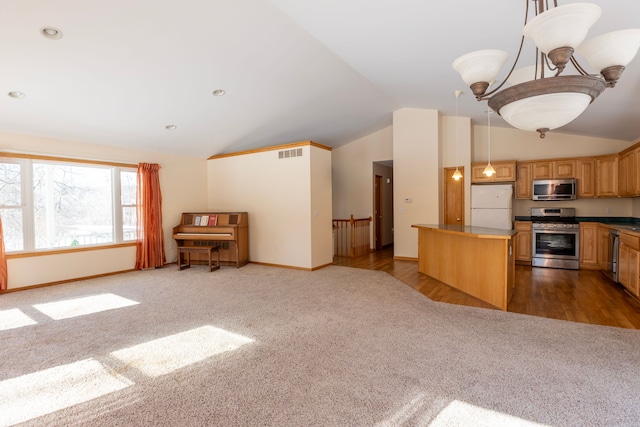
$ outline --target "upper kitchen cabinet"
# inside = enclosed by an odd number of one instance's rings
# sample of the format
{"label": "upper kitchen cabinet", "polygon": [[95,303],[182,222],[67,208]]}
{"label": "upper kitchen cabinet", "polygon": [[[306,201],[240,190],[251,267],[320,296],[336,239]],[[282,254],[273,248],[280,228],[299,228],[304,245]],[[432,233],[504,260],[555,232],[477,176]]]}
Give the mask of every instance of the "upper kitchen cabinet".
{"label": "upper kitchen cabinet", "polygon": [[622,152],[619,157],[618,172],[618,194],[623,197],[628,197],[637,195],[636,178],[636,171],[637,167],[636,162],[636,151],[634,150]]}
{"label": "upper kitchen cabinet", "polygon": [[614,154],[615,155],[600,156],[596,158],[596,197],[618,197],[618,166],[619,158],[618,154]]}
{"label": "upper kitchen cabinet", "polygon": [[553,174],[554,174],[553,178],[572,178],[576,177],[576,160],[567,159],[565,160],[559,160],[553,162]]}
{"label": "upper kitchen cabinet", "polygon": [[471,183],[505,182],[511,182],[516,181],[516,161],[500,161],[491,163],[496,172],[490,178],[483,174],[484,169],[488,163],[472,163],[471,167],[472,175]]}
{"label": "upper kitchen cabinet", "polygon": [[533,179],[550,179],[573,178],[576,176],[576,159],[561,159],[563,160],[544,161],[540,161],[532,163],[532,169]]}
{"label": "upper kitchen cabinet", "polygon": [[532,164],[532,179],[549,179],[553,178],[553,161],[539,161]]}
{"label": "upper kitchen cabinet", "polygon": [[619,180],[618,185],[619,195],[623,197],[633,197],[640,196],[640,147],[636,144],[619,154],[619,165],[618,176]]}
{"label": "upper kitchen cabinet", "polygon": [[525,163],[518,162],[516,168],[516,173],[515,196],[516,199],[532,199],[532,163],[525,162]]}
{"label": "upper kitchen cabinet", "polygon": [[585,158],[576,160],[577,195],[578,198],[592,198],[596,197],[596,162],[595,158]]}

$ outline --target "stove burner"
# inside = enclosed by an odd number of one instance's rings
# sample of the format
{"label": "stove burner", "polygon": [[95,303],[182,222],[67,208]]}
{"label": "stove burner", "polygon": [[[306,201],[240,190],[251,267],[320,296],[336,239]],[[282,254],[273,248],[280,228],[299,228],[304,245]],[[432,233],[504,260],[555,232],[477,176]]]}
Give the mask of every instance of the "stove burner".
{"label": "stove burner", "polygon": [[531,215],[532,225],[534,229],[575,229],[579,228],[579,224],[575,217],[575,208],[531,208]]}

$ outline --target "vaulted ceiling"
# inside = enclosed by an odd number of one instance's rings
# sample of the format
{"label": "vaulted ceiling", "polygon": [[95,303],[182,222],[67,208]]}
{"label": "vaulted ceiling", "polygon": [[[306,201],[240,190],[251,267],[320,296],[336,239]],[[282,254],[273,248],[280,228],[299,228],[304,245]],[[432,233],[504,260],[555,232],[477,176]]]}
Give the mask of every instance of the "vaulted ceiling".
{"label": "vaulted ceiling", "polygon": [[[450,65],[456,57],[473,50],[493,48],[509,51],[511,65],[520,43],[526,0],[428,2],[423,0],[28,0],[0,1],[0,132],[23,134],[172,153],[200,157],[309,139],[335,148],[391,124],[393,110],[404,107],[436,109],[447,115],[455,114],[455,89],[465,91],[459,102],[459,113],[483,125],[487,103],[478,103]],[[640,59],[636,56],[615,88],[606,90],[579,119],[557,131],[631,141],[640,140]],[[640,3],[636,0],[590,0],[602,8],[602,18],[591,28],[590,36],[618,29],[640,28]],[[47,26],[61,30],[62,37],[54,40],[43,37],[40,31]],[[533,60],[533,50],[529,45],[520,64],[529,65]],[[24,93],[21,100],[6,96],[11,91]],[[498,117],[491,125],[509,126]],[[224,96],[214,96],[213,90],[224,89]]]}

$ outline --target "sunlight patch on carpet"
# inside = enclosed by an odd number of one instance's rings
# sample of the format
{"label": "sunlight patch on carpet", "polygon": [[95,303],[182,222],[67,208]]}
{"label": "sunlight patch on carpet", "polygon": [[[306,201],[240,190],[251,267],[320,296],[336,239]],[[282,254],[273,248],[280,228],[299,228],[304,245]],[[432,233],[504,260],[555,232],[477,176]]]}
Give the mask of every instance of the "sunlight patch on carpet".
{"label": "sunlight patch on carpet", "polygon": [[0,330],[6,330],[37,324],[37,322],[30,317],[19,309],[11,309],[9,310],[4,310],[0,311]]}
{"label": "sunlight patch on carpet", "polygon": [[421,392],[397,410],[388,418],[381,422],[376,424],[376,427],[401,426],[408,425],[428,425],[428,421],[433,418],[439,408],[443,408],[447,401],[443,398],[435,399],[430,399],[426,393]]}
{"label": "sunlight patch on carpet", "polygon": [[254,342],[253,339],[211,326],[204,326],[113,352],[112,356],[127,364],[129,368],[136,369],[148,376],[155,377],[167,374],[184,367],[201,361],[215,355],[234,350],[246,344]]}
{"label": "sunlight patch on carpet", "polygon": [[133,385],[131,381],[119,375],[115,375],[95,359],[86,359],[80,361],[47,369],[6,380],[0,382],[0,426],[8,426],[23,422],[106,395]]}
{"label": "sunlight patch on carpet", "polygon": [[55,320],[59,320],[76,317],[139,304],[138,302],[110,293],[92,296],[72,299],[34,305],[33,307]]}
{"label": "sunlight patch on carpet", "polygon": [[550,427],[547,425],[525,420],[515,416],[480,407],[464,402],[454,400],[441,411],[429,425],[429,427],[442,427],[457,426],[462,427],[466,426],[473,427]]}

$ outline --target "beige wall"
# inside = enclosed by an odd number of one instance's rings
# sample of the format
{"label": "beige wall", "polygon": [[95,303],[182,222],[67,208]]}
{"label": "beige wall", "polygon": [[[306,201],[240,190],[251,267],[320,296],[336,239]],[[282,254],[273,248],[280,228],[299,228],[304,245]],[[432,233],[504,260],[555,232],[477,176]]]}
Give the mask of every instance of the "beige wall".
{"label": "beige wall", "polygon": [[309,215],[311,224],[311,267],[323,266],[333,262],[332,206],[331,151],[311,146],[310,149],[311,154],[310,177],[310,190],[311,202]]}
{"label": "beige wall", "polygon": [[[443,168],[448,167],[464,167],[463,175],[465,192],[464,208],[465,206],[464,218],[466,224],[470,224],[471,211],[470,207],[471,173],[472,151],[472,126],[470,117],[452,117],[442,116],[442,128],[443,146],[442,150]],[[445,190],[441,187],[441,194]]]}
{"label": "beige wall", "polygon": [[628,198],[604,198],[600,199],[578,199],[571,201],[564,201],[550,202],[526,200],[515,200],[513,204],[513,211],[515,216],[530,216],[530,209],[533,207],[572,207],[576,209],[576,215],[582,217],[630,217],[634,216],[632,206],[634,199]]}
{"label": "beige wall", "polygon": [[[303,156],[279,159],[277,146],[272,150],[212,159],[208,161],[208,211],[234,211],[249,212],[249,259],[253,262],[312,269],[332,262],[332,208],[330,179],[331,153],[323,149],[307,145],[302,147]],[[312,185],[312,178],[320,180]]]}
{"label": "beige wall", "polygon": [[418,234],[417,229],[410,227],[414,224],[431,224],[440,222],[440,191],[442,159],[440,121],[439,111],[420,109],[404,108],[393,112],[393,150],[394,172],[394,256],[402,258],[418,258]]}
{"label": "beige wall", "polygon": [[389,127],[332,150],[333,218],[346,219],[352,214],[357,218],[365,218],[373,215],[373,162],[393,160],[393,127]]}
{"label": "beige wall", "polygon": [[[142,161],[161,164],[160,177],[163,199],[163,225],[167,262],[176,261],[175,242],[172,237],[172,228],[179,223],[181,211],[206,209],[206,160],[151,152],[130,150],[118,148],[28,136],[0,133],[0,151],[7,151],[32,154],[118,162],[136,164]],[[18,288],[132,269],[135,264],[135,248],[124,247],[42,256],[8,259],[9,289]]]}
{"label": "beige wall", "polygon": [[[547,133],[546,139],[540,139],[537,132],[529,132],[511,128],[499,128],[491,125],[491,160],[530,160],[587,156],[617,153],[632,145],[632,142],[565,134],[554,131]],[[486,161],[488,153],[487,140],[487,125],[473,125],[473,162]]]}

